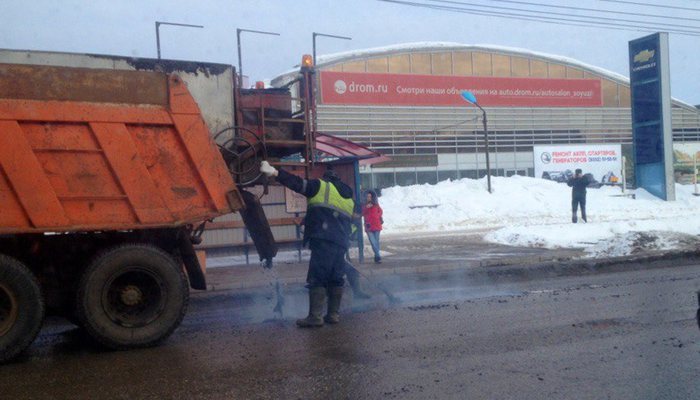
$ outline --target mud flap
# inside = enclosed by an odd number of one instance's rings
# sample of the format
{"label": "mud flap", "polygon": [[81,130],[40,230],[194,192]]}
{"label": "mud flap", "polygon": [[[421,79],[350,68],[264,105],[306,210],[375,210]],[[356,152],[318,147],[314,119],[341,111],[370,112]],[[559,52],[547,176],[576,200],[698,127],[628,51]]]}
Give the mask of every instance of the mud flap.
{"label": "mud flap", "polygon": [[277,255],[277,246],[262,206],[257,197],[253,194],[244,190],[240,190],[245,204],[245,208],[239,211],[245,225],[253,241],[261,261],[265,260],[265,265],[269,268],[272,264],[272,259]]}
{"label": "mud flap", "polygon": [[197,257],[188,231],[184,230],[181,230],[178,235],[180,255],[184,264],[189,280],[191,288],[198,290],[207,290],[205,275]]}

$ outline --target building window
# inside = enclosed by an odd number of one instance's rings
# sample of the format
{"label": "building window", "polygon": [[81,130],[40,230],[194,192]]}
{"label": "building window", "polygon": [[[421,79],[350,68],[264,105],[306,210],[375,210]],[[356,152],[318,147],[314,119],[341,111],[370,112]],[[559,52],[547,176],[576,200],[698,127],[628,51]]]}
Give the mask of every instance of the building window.
{"label": "building window", "polygon": [[396,185],[403,186],[407,186],[416,184],[416,173],[414,172],[397,172],[396,175]]}
{"label": "building window", "polygon": [[459,179],[459,175],[458,171],[454,170],[449,170],[451,171],[438,171],[438,181],[453,180]]}
{"label": "building window", "polygon": [[424,183],[432,184],[436,184],[438,181],[437,171],[420,171],[416,173],[417,177],[417,183],[420,184],[426,184]]}

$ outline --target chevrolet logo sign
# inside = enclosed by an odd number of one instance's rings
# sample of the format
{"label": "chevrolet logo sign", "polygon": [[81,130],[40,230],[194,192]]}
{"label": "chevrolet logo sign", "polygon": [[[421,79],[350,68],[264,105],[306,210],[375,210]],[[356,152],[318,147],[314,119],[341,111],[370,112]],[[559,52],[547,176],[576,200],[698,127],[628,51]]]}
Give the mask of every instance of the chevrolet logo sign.
{"label": "chevrolet logo sign", "polygon": [[635,63],[644,63],[648,61],[652,58],[654,57],[655,51],[656,50],[643,50],[641,51],[635,55],[633,59]]}

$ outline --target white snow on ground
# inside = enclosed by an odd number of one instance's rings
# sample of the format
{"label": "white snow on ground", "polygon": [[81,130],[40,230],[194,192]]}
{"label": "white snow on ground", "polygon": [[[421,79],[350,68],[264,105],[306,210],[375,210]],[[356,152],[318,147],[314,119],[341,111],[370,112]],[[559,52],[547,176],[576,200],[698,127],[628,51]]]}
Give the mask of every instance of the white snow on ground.
{"label": "white snow on ground", "polygon": [[384,189],[379,202],[384,210],[385,233],[402,235],[412,232],[425,232],[467,230],[487,230],[484,240],[507,245],[552,248],[584,248],[589,256],[622,256],[645,250],[663,250],[687,247],[697,243],[696,235],[700,235],[700,197],[693,196],[693,186],[676,185],[676,202],[665,202],[640,189],[635,191],[636,199],[622,195],[620,187],[603,187],[599,189],[588,189],[587,203],[588,223],[571,224],[571,189],[562,183],[527,177],[492,177],[493,194],[486,192],[486,179],[465,179],[441,182],[435,185],[417,185]]}

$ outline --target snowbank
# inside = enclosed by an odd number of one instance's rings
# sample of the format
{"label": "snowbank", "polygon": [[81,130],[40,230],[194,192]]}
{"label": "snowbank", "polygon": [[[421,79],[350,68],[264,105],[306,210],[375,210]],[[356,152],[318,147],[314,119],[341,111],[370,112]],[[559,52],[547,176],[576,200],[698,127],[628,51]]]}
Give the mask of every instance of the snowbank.
{"label": "snowbank", "polygon": [[[676,185],[677,202],[666,202],[658,199],[641,189],[636,191],[636,199],[622,195],[620,188],[608,187],[588,190],[587,205],[589,223],[572,224],[570,211],[571,191],[565,184],[534,178],[515,176],[510,178],[492,177],[493,194],[486,192],[486,179],[465,179],[441,182],[435,185],[417,185],[384,189],[380,201],[384,210],[385,230],[386,234],[463,230],[487,230],[484,240],[508,245],[553,248],[585,248],[591,256],[629,254],[640,249],[671,249],[688,242],[686,235],[700,235],[700,197],[692,196],[693,186]],[[648,234],[640,236],[640,231]]]}

